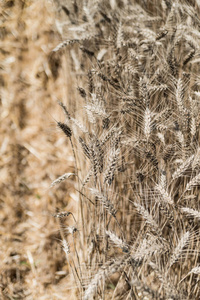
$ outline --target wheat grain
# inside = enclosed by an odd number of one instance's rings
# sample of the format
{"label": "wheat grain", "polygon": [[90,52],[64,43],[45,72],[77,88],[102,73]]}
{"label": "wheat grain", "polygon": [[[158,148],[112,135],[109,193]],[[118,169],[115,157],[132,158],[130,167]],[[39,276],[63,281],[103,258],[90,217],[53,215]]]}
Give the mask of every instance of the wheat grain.
{"label": "wheat grain", "polygon": [[159,232],[159,227],[157,223],[155,221],[151,214],[141,205],[137,203],[134,203],[135,206],[137,210],[143,217],[147,223],[149,225],[155,230]]}
{"label": "wheat grain", "polygon": [[146,108],[144,115],[144,133],[147,139],[148,142],[150,136],[151,130],[151,111],[148,109],[150,108]]}
{"label": "wheat grain", "polygon": [[104,182],[109,184],[110,186],[114,179],[114,174],[117,168],[117,163],[120,152],[120,150],[119,149],[113,150],[112,149],[108,158],[107,168],[105,169],[104,178]]}
{"label": "wheat grain", "polygon": [[180,177],[188,168],[192,162],[194,158],[194,157],[193,153],[191,156],[182,163],[172,175],[173,180],[174,180]]}
{"label": "wheat grain", "polygon": [[96,196],[98,200],[102,203],[105,208],[111,215],[115,217],[116,215],[116,211],[117,211],[114,207],[113,205],[108,198],[101,193],[96,189],[90,189],[91,193]]}
{"label": "wheat grain", "polygon": [[73,175],[76,175],[73,173],[67,173],[63,174],[63,175],[59,177],[55,180],[52,182],[50,187],[52,187],[62,182],[67,179]]}
{"label": "wheat grain", "polygon": [[155,187],[155,190],[159,192],[160,196],[161,196],[163,201],[167,204],[173,205],[174,203],[173,199],[171,197],[161,184],[157,184]]}
{"label": "wheat grain", "polygon": [[118,237],[112,232],[110,231],[106,231],[106,233],[114,244],[118,247],[122,249],[124,253],[125,252],[128,252],[128,248],[127,244],[126,244]]}
{"label": "wheat grain", "polygon": [[195,177],[190,180],[186,186],[185,192],[189,190],[191,190],[191,188],[196,186],[200,184],[200,172],[199,174],[195,176]]}
{"label": "wheat grain", "polygon": [[181,211],[186,214],[189,216],[187,217],[192,217],[200,220],[200,212],[196,210],[186,207],[182,207],[184,208],[181,208]]}
{"label": "wheat grain", "polygon": [[173,267],[172,266],[178,259],[180,257],[184,247],[188,244],[190,236],[190,232],[188,231],[185,233],[184,233],[178,242],[178,243],[171,256],[169,262],[169,267]]}

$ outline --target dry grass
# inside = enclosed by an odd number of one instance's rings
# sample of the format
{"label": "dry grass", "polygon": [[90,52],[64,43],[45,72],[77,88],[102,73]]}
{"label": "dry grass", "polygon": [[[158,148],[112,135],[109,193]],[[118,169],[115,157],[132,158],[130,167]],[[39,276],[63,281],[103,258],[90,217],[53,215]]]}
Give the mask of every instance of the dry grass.
{"label": "dry grass", "polygon": [[[200,6],[199,1],[163,1],[93,0],[87,1],[55,1],[55,6],[50,2],[3,2],[2,17],[3,57],[1,70],[2,86],[1,98],[2,138],[1,154],[3,167],[1,171],[2,253],[1,292],[4,299],[64,299],[69,296],[73,299],[166,299],[200,299],[199,278],[199,249],[200,241],[199,218],[200,210],[199,187],[200,180],[199,139],[200,110],[199,49]],[[50,117],[48,112],[58,119],[50,130]]]}

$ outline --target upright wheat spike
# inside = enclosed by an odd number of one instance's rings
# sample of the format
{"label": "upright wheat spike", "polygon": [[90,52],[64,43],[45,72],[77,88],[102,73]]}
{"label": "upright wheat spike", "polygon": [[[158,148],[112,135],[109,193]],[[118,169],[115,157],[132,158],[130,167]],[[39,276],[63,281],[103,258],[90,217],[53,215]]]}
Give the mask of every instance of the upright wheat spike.
{"label": "upright wheat spike", "polygon": [[151,130],[151,112],[149,108],[147,107],[144,113],[144,133],[146,137],[147,141],[148,141],[150,136]]}
{"label": "upright wheat spike", "polygon": [[186,233],[182,235],[182,236],[178,242],[178,243],[175,249],[174,249],[169,261],[169,268],[173,267],[172,266],[178,259],[180,257],[184,247],[188,244],[190,235],[190,233],[188,230]]}

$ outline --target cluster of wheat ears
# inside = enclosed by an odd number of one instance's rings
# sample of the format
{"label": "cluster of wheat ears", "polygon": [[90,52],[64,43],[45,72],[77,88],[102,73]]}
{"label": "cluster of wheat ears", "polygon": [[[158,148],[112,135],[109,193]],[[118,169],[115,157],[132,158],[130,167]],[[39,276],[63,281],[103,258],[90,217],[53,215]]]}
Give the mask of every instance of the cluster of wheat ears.
{"label": "cluster of wheat ears", "polygon": [[[200,148],[199,144],[200,130],[200,45],[200,1],[175,1],[93,0],[77,1],[56,1],[58,12],[57,26],[63,41],[52,51],[51,58],[52,66],[61,57],[65,56],[70,65],[70,71],[76,79],[77,95],[70,95],[67,103],[59,102],[67,120],[56,123],[71,144],[74,160],[74,172],[65,174],[53,182],[53,186],[73,176],[77,183],[76,188],[79,198],[77,202],[77,218],[70,212],[59,212],[53,215],[59,219],[63,250],[65,251],[69,270],[75,279],[77,298],[85,299],[200,299],[200,255],[200,200],[199,196],[200,174]],[[72,219],[69,227],[64,226],[64,219]]]}

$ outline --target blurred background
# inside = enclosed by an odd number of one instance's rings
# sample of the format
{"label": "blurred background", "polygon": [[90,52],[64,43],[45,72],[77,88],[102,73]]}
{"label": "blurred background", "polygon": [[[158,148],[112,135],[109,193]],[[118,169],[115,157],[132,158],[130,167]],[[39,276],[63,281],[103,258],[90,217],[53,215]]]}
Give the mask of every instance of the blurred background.
{"label": "blurred background", "polygon": [[[57,102],[59,100],[65,101],[70,92],[69,87],[71,83],[66,71],[67,66],[66,58],[51,57],[51,51],[61,41],[55,23],[55,9],[53,1],[39,0],[16,0],[14,1],[1,1],[0,8],[0,147],[0,259],[1,263],[0,272],[0,299],[62,299],[68,290],[67,278],[68,274],[64,253],[61,248],[60,242],[59,227],[55,219],[52,215],[56,209],[73,211],[73,205],[76,197],[71,179],[58,187],[50,188],[51,182],[64,173],[74,171],[73,159],[69,145],[62,133],[57,129],[56,122],[63,119],[63,114]],[[73,298],[73,293],[70,291],[69,295]]]}

